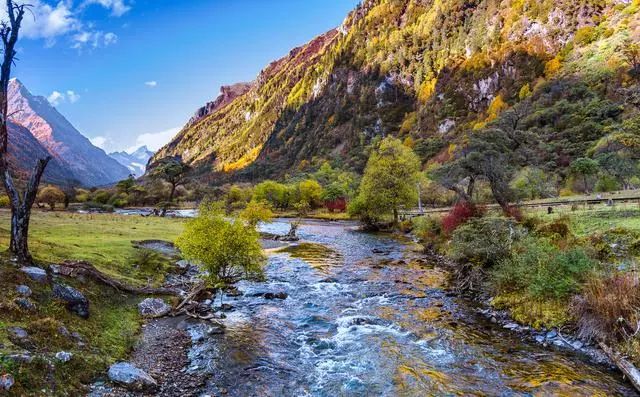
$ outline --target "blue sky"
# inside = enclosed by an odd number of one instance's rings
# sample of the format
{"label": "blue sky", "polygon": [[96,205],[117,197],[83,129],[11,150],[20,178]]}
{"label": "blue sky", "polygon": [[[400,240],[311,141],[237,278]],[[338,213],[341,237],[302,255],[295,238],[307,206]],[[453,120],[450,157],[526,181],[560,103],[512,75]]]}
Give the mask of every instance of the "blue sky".
{"label": "blue sky", "polygon": [[356,0],[49,0],[24,1],[34,5],[33,14],[25,23],[19,47],[18,61],[13,76],[19,78],[33,94],[46,96],[81,132],[108,151],[127,149],[146,143],[154,149],[163,144],[183,125],[198,107],[217,96],[220,85],[253,80],[262,68],[270,62],[287,54],[289,50],[340,24],[350,10],[356,6]]}

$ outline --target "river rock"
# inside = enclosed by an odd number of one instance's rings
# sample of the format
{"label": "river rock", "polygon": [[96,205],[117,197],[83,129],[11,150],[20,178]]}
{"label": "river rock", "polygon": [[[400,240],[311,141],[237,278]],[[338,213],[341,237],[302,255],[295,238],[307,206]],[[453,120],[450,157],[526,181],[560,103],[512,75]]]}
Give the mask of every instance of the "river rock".
{"label": "river rock", "polygon": [[8,338],[13,344],[28,349],[33,347],[27,331],[22,328],[18,327],[9,327],[6,329]]}
{"label": "river rock", "polygon": [[519,329],[519,325],[516,323],[510,322],[512,323],[508,323],[504,325],[503,324],[503,328],[511,330],[515,330]]}
{"label": "river rock", "polygon": [[53,288],[53,296],[65,303],[68,310],[82,318],[87,319],[89,316],[89,302],[81,292],[65,284],[55,284]]}
{"label": "river rock", "polygon": [[145,318],[156,318],[164,316],[168,314],[171,310],[171,306],[165,303],[163,299],[157,298],[147,298],[138,304],[139,314]]}
{"label": "river rock", "polygon": [[14,303],[18,306],[25,311],[32,312],[36,311],[36,306],[33,302],[28,299],[23,297],[19,297],[14,300]]}
{"label": "river rock", "polygon": [[557,337],[558,335],[557,331],[555,330],[551,330],[546,334],[546,338],[549,339],[553,339]]}
{"label": "river rock", "polygon": [[273,293],[269,292],[264,294],[264,298],[268,300],[272,300],[276,299],[283,300],[288,298],[288,294],[284,292],[279,292]]}
{"label": "river rock", "polygon": [[41,268],[32,266],[24,266],[26,267],[21,267],[20,270],[33,280],[38,282],[45,283],[47,282],[48,278],[47,274],[45,270]]}
{"label": "river rock", "polygon": [[28,286],[24,285],[20,285],[16,286],[16,292],[20,295],[24,297],[29,297],[32,295],[32,291]]}
{"label": "river rock", "polygon": [[59,361],[65,363],[71,360],[73,356],[73,354],[69,352],[63,351],[61,351],[55,354],[55,358]]}
{"label": "river rock", "polygon": [[144,371],[127,362],[121,362],[113,365],[109,368],[108,375],[109,379],[113,382],[121,385],[131,390],[140,391],[154,389],[158,386],[155,380],[148,374]]}
{"label": "river rock", "polygon": [[225,291],[225,295],[226,295],[230,297],[238,297],[243,295],[243,293],[239,290],[236,288],[230,288]]}
{"label": "river rock", "polygon": [[10,374],[5,374],[1,376],[0,377],[0,391],[8,391],[11,389],[15,382],[14,377]]}

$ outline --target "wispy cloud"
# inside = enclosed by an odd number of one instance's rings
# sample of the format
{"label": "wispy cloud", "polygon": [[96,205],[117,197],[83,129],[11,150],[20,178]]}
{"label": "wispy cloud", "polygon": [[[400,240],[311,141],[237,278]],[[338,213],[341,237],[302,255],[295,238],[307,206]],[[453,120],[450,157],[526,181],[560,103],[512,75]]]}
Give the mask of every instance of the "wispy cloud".
{"label": "wispy cloud", "polygon": [[57,106],[64,102],[68,102],[72,104],[77,102],[80,98],[79,94],[72,90],[68,90],[65,92],[53,91],[47,98],[51,105]]}
{"label": "wispy cloud", "polygon": [[123,0],[85,0],[82,5],[82,7],[93,4],[98,4],[110,10],[112,15],[118,17],[122,16],[131,9],[131,6]]}
{"label": "wispy cloud", "polygon": [[78,49],[82,49],[87,47],[95,49],[95,48],[104,47],[117,43],[118,38],[116,34],[109,32],[106,33],[102,31],[81,31],[73,36],[72,39],[73,43],[72,48]]}
{"label": "wispy cloud", "polygon": [[97,136],[93,138],[90,138],[91,143],[95,146],[104,150],[110,142],[111,142],[109,138],[102,136]]}
{"label": "wispy cloud", "polygon": [[153,88],[157,86],[158,85],[157,81],[148,81],[144,83],[147,86]]}

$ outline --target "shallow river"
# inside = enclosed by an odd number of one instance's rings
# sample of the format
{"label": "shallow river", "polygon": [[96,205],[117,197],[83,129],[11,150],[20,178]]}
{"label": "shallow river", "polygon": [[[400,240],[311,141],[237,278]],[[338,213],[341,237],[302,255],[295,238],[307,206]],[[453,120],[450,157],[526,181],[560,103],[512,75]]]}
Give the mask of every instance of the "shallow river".
{"label": "shallow river", "polygon": [[[196,363],[191,371],[211,371],[211,380],[204,393],[218,394],[225,389],[228,396],[363,396],[486,395],[496,396],[527,395],[603,396],[636,394],[617,372],[593,364],[572,353],[557,351],[521,341],[518,337],[478,316],[469,303],[447,294],[443,286],[444,274],[436,269],[406,259],[406,265],[393,262],[405,257],[407,245],[388,236],[359,233],[352,224],[310,222],[301,226],[299,233],[305,243],[287,253],[270,253],[266,271],[268,281],[264,283],[241,282],[238,288],[246,294],[238,298],[225,297],[235,308],[224,321],[228,331],[223,335],[208,335],[192,328],[193,336],[199,340],[190,354]],[[287,300],[268,300],[251,294],[282,291],[289,293]],[[288,222],[276,222],[263,227],[263,231],[282,233],[288,232]]]}

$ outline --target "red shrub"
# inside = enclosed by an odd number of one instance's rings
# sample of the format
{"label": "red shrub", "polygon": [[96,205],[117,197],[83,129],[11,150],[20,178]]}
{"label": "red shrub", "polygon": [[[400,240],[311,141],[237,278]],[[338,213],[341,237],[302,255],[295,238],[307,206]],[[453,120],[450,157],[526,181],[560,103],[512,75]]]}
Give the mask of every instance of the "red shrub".
{"label": "red shrub", "polygon": [[523,216],[522,212],[519,207],[513,206],[509,206],[507,210],[505,211],[504,215],[512,218],[519,222],[523,221]]}
{"label": "red shrub", "polygon": [[336,198],[338,199],[330,200],[325,200],[324,204],[327,209],[331,212],[337,211],[340,212],[345,212],[347,207],[347,202],[345,198]]}
{"label": "red shrub", "polygon": [[442,224],[443,231],[447,234],[451,234],[457,227],[463,224],[473,217],[481,216],[482,210],[469,202],[463,201],[457,203],[448,214],[443,217]]}

